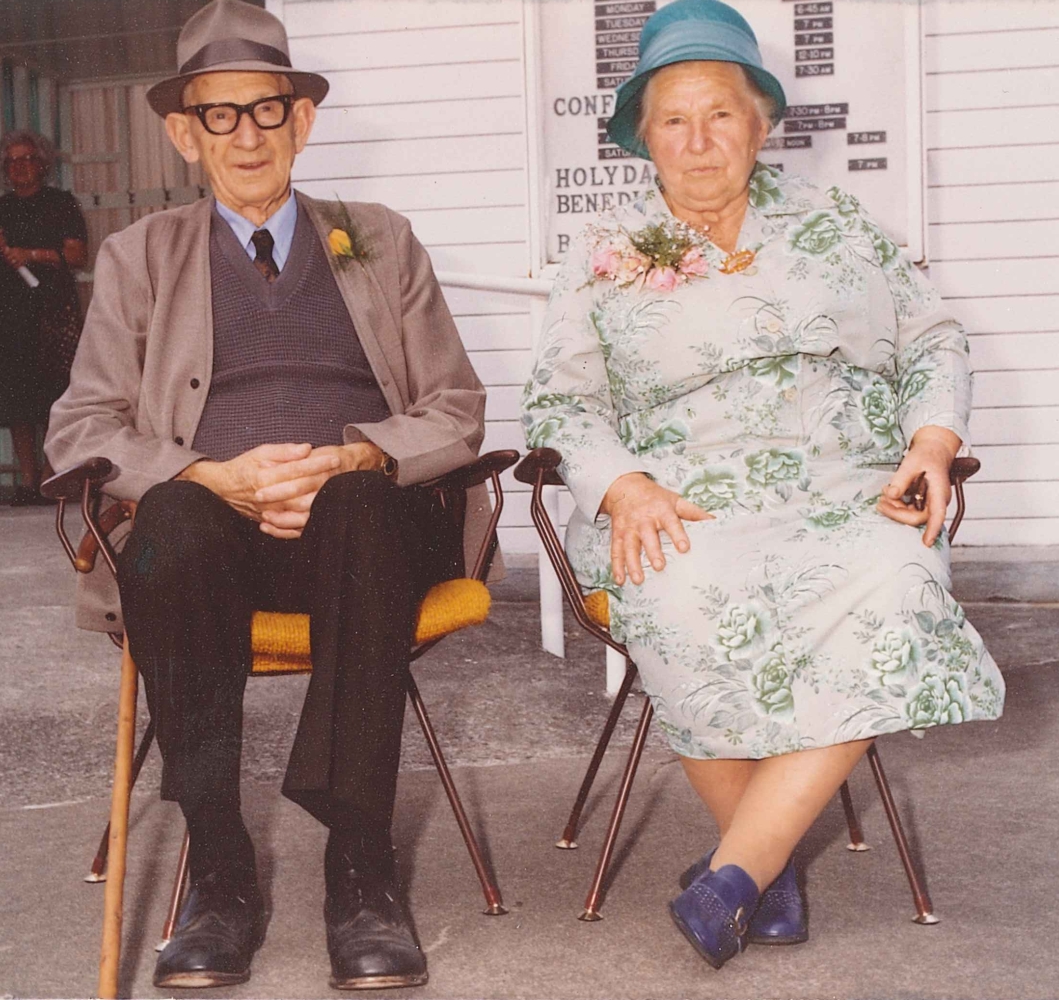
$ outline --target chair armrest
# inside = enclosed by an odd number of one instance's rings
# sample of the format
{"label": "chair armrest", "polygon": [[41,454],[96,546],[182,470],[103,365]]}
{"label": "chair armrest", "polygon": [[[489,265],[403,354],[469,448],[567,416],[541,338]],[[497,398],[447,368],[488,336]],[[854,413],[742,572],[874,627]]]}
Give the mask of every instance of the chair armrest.
{"label": "chair armrest", "polygon": [[[117,477],[118,469],[109,459],[95,456],[74,467],[53,475],[41,485],[41,493],[48,498],[59,501],[56,516],[56,531],[67,555],[77,572],[88,573],[94,569],[98,554],[101,550],[109,569],[116,575],[115,555],[106,538],[120,524],[134,516],[135,502],[122,501],[113,505],[99,515],[97,500],[101,486]],[[76,550],[65,531],[64,518],[66,503],[79,501],[83,519],[88,530]]]}
{"label": "chair armrest", "polygon": [[93,457],[74,467],[53,475],[41,484],[40,491],[47,498],[57,500],[81,500],[86,480],[94,491],[117,476],[118,470],[109,459],[101,457]]}
{"label": "chair armrest", "polygon": [[[543,485],[561,486],[565,483],[556,471],[562,460],[561,454],[552,448],[538,448],[529,452],[518,465],[514,473],[516,479],[521,482],[532,485],[536,483],[538,475],[542,470],[544,474]],[[961,457],[953,460],[950,469],[950,481],[954,484],[961,483],[975,474],[980,470],[981,462],[975,457]]]}
{"label": "chair armrest", "polygon": [[[103,537],[108,538],[118,525],[134,518],[136,506],[134,501],[125,500],[117,502],[103,512],[98,519],[98,530]],[[95,536],[90,530],[82,539],[76,551],[76,557],[73,561],[74,568],[81,573],[88,573],[93,570],[100,548]]]}
{"label": "chair armrest", "polygon": [[981,465],[979,459],[972,457],[959,457],[954,459],[950,467],[950,482],[954,485],[958,485],[977,473],[980,469]]}
{"label": "chair armrest", "polygon": [[981,467],[981,463],[977,458],[969,457],[959,457],[954,459],[950,466],[950,481],[954,489],[957,504],[955,513],[949,525],[948,531],[950,543],[954,538],[963,520],[966,509],[966,504],[963,486],[965,480],[977,473]]}
{"label": "chair armrest", "polygon": [[423,484],[434,489],[447,490],[467,489],[485,482],[505,471],[518,461],[519,453],[514,450],[497,450],[478,457],[476,460],[439,478]]}
{"label": "chair armrest", "polygon": [[494,504],[492,513],[470,576],[484,582],[487,576],[498,544],[497,529],[504,502],[500,474],[518,461],[519,453],[514,450],[497,450],[480,456],[474,461],[441,477],[421,485],[438,491],[443,497],[450,496],[459,520],[463,521],[466,492],[469,488],[491,481],[494,489]]}
{"label": "chair armrest", "polygon": [[545,553],[555,572],[564,595],[577,622],[588,632],[623,656],[628,656],[626,648],[611,635],[608,629],[601,626],[589,615],[581,588],[544,503],[544,487],[566,485],[557,470],[563,458],[559,452],[550,448],[538,448],[529,452],[517,466],[514,475],[518,481],[533,485],[530,512]]}
{"label": "chair armrest", "polygon": [[542,485],[563,486],[564,482],[557,471],[558,466],[562,461],[562,455],[557,451],[550,448],[538,448],[529,452],[522,460],[516,468],[514,474],[518,481],[531,485],[536,485],[539,476],[543,474]]}

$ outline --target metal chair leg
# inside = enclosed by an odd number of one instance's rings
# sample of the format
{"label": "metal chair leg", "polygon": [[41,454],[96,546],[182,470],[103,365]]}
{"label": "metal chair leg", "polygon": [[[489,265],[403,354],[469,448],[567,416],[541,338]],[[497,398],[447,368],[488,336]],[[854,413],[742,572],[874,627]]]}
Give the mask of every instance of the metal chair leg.
{"label": "metal chair leg", "polygon": [[615,698],[604,727],[579,790],[577,797],[562,835],[555,846],[561,849],[576,849],[578,827],[581,815],[597,773],[636,676],[636,668],[628,657],[625,676]]}
{"label": "metal chair leg", "polygon": [[840,794],[849,832],[850,838],[847,849],[854,852],[864,852],[870,850],[870,846],[865,842],[862,830],[856,814],[847,781],[840,787]]}
{"label": "metal chair leg", "polygon": [[644,706],[627,762],[591,888],[585,902],[585,908],[578,918],[585,921],[597,921],[603,919],[598,909],[602,896],[602,887],[611,859],[632,786],[645,744],[653,714],[653,707],[649,699],[644,698]]}
{"label": "metal chair leg", "polygon": [[125,874],[129,808],[132,784],[131,777],[135,736],[135,722],[138,687],[137,669],[131,657],[126,640],[123,647],[119,693],[118,727],[111,809],[109,848],[110,870],[104,893],[104,917],[97,997],[107,1000],[117,997],[121,942],[124,878]]}
{"label": "metal chair leg", "polygon": [[892,794],[874,743],[866,753],[891,827],[901,861],[910,885],[917,914],[912,921],[924,925],[931,925],[939,922],[939,918],[934,915],[931,901],[925,886],[920,881]]}
{"label": "metal chair leg", "polygon": [[161,939],[154,950],[161,952],[170,941],[184,896],[187,883],[189,866],[188,864],[190,839],[189,831],[185,827],[173,888]]}
{"label": "metal chair leg", "polygon": [[485,915],[502,915],[506,913],[499,888],[486,866],[478,844],[468,820],[416,683],[409,672],[408,679],[408,694],[434,761],[436,767],[483,890],[486,903]]}
{"label": "metal chair leg", "polygon": [[[93,883],[106,882],[106,865],[109,845],[110,823],[108,822],[102,836],[90,869],[90,873],[84,878],[84,882]],[[154,721],[150,720],[146,728],[134,758],[131,775],[131,786],[134,787],[154,737],[155,731]]]}

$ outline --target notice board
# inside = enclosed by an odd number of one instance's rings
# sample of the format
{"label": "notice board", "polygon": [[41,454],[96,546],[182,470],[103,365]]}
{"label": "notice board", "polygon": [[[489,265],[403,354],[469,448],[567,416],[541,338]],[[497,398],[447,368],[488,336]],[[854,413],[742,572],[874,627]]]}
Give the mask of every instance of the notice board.
{"label": "notice board", "polygon": [[[765,66],[782,82],[789,103],[784,120],[775,128],[759,158],[788,172],[803,174],[824,188],[836,184],[858,197],[884,228],[918,260],[925,259],[921,79],[920,0],[729,0],[750,22],[758,38]],[[666,0],[547,0],[539,4],[540,70],[543,128],[542,175],[547,263],[560,259],[570,240],[595,213],[628,200],[653,183],[653,166],[607,141],[604,127],[613,110],[615,88],[636,68],[640,27]]]}

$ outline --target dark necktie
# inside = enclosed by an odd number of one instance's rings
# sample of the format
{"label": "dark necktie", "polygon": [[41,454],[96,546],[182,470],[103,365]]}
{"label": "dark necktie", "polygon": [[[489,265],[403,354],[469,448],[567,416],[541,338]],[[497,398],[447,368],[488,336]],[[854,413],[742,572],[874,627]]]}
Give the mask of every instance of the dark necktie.
{"label": "dark necktie", "polygon": [[251,239],[256,251],[254,266],[258,269],[268,282],[274,281],[279,276],[279,269],[273,257],[274,240],[272,235],[266,228],[254,232]]}

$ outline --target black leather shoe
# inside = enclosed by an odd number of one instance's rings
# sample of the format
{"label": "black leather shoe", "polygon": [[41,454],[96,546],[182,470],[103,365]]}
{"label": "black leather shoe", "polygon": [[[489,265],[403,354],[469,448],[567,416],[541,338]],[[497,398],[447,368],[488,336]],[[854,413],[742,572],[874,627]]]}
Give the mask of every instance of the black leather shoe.
{"label": "black leather shoe", "polygon": [[265,921],[264,903],[255,881],[237,886],[216,871],[193,881],[171,939],[157,960],[153,984],[160,988],[204,988],[237,984],[249,980],[251,957],[263,940]]}
{"label": "black leather shoe", "polygon": [[417,986],[428,981],[426,958],[416,940],[409,915],[391,882],[381,876],[361,873],[351,868],[334,879],[328,889],[324,911],[331,970],[330,987],[337,989],[367,989]]}

